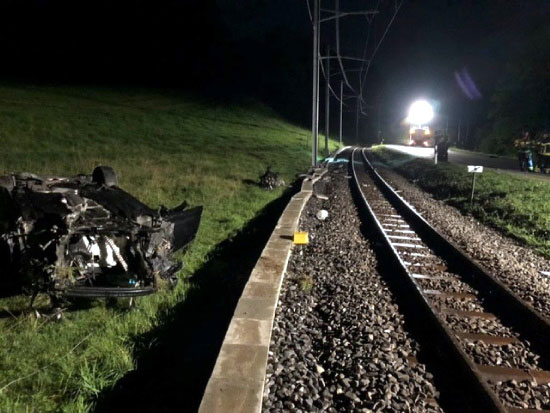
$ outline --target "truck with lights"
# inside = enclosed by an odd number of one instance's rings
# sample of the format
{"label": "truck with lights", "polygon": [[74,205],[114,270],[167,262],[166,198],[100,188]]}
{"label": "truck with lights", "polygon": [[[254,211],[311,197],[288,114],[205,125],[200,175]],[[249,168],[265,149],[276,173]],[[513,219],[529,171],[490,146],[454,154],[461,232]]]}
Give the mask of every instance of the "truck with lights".
{"label": "truck with lights", "polygon": [[430,145],[432,136],[432,132],[428,126],[411,126],[409,130],[409,137],[408,146],[421,146],[426,147]]}
{"label": "truck with lights", "polygon": [[410,106],[408,115],[406,121],[410,126],[409,129],[409,136],[408,145],[413,146],[430,146],[431,142],[433,145],[432,132],[429,126],[427,126],[432,120],[434,116],[432,105],[425,100],[417,100]]}

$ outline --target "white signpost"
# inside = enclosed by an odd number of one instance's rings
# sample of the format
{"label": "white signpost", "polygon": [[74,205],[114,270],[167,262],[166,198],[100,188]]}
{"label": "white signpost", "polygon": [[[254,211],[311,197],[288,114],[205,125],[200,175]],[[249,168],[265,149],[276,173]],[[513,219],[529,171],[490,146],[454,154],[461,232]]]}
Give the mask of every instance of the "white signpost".
{"label": "white signpost", "polygon": [[468,173],[472,173],[473,174],[472,183],[472,188],[470,204],[472,207],[473,202],[475,186],[476,175],[483,172],[483,166],[476,166],[468,165],[467,167]]}
{"label": "white signpost", "polygon": [[474,166],[468,165],[468,172],[471,173],[482,173],[483,171],[483,166]]}

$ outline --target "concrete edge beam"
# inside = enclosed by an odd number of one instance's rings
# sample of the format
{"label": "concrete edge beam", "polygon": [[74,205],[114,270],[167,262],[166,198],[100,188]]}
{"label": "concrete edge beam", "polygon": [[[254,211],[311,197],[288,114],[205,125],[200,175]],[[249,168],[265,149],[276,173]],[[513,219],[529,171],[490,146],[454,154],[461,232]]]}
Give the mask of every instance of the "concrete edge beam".
{"label": "concrete edge beam", "polygon": [[326,173],[325,170],[303,180],[300,192],[292,197],[279,220],[252,272],[240,298],[227,331],[212,373],[207,385],[199,409],[201,413],[220,413],[230,412],[257,413],[261,412],[266,367],[273,323],[281,286],[291,252],[293,233],[297,230],[301,213],[312,194],[314,183]]}

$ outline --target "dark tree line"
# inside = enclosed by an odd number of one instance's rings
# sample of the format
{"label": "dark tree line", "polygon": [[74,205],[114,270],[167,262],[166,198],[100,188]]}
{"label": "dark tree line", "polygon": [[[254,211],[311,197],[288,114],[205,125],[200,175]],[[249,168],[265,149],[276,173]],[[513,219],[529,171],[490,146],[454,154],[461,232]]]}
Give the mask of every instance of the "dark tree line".
{"label": "dark tree line", "polygon": [[550,133],[550,25],[545,24],[535,28],[512,45],[509,57],[499,77],[499,81],[491,98],[491,106],[480,143],[481,148],[488,151],[506,152],[512,149],[513,140],[519,137],[523,131],[529,131],[533,137],[539,137],[544,133]]}

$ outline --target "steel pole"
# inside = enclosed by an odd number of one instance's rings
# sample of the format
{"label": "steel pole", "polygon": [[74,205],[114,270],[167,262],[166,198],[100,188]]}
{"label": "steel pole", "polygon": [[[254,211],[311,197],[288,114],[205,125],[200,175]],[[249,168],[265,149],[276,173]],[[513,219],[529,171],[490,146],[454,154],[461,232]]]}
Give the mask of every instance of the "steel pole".
{"label": "steel pole", "polygon": [[378,97],[378,101],[377,122],[377,139],[380,144],[384,143],[383,142],[383,139],[381,139],[380,117],[381,116],[380,114],[381,110],[380,97]]}
{"label": "steel pole", "polygon": [[355,143],[358,144],[359,126],[359,96],[357,97],[356,106],[356,113],[355,132]]}
{"label": "steel pole", "polygon": [[312,107],[312,165],[313,167],[317,166],[318,140],[318,125],[319,93],[319,17],[319,0],[313,0],[314,4],[313,19],[313,80]]}
{"label": "steel pole", "polygon": [[464,148],[464,145],[462,145],[461,136],[461,119],[462,117],[460,116],[458,123],[457,137],[457,141],[458,141],[461,148]]}
{"label": "steel pole", "polygon": [[[326,73],[325,101],[325,157],[328,157],[329,153],[328,144],[329,134],[330,112],[330,93],[329,89],[330,85],[330,59],[326,59],[327,61]],[[330,47],[327,47],[327,56],[330,56]]]}
{"label": "steel pole", "polygon": [[342,146],[342,137],[343,117],[343,81],[341,81],[340,84],[340,114],[339,133],[339,148],[343,147]]}
{"label": "steel pole", "polygon": [[472,209],[474,196],[475,186],[476,176],[476,172],[473,172],[472,185],[471,197],[470,202],[470,209]]}

